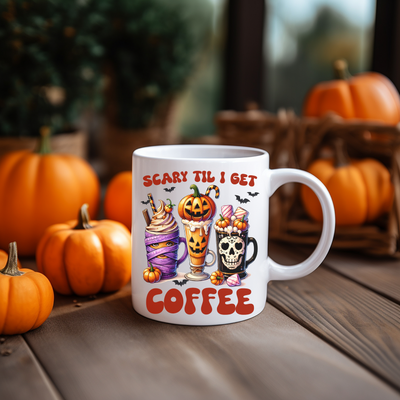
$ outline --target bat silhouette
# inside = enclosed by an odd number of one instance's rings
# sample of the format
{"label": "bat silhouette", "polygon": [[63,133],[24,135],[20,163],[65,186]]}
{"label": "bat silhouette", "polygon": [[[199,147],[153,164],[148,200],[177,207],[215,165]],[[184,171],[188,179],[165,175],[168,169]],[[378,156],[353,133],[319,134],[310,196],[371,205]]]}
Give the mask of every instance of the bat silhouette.
{"label": "bat silhouette", "polygon": [[185,285],[188,281],[188,279],[184,279],[180,281],[178,280],[173,280],[173,282],[177,285],[181,286]]}
{"label": "bat silhouette", "polygon": [[241,204],[250,202],[250,200],[245,198],[244,199],[240,198],[240,196],[239,195],[235,195],[237,201],[238,200],[240,204],[241,202]]}
{"label": "bat silhouette", "polygon": [[150,200],[146,200],[148,201],[141,201],[141,203],[145,205],[149,204]]}
{"label": "bat silhouette", "polygon": [[247,192],[251,197],[254,197],[258,195],[260,193],[258,192],[253,192],[255,193]]}
{"label": "bat silhouette", "polygon": [[165,188],[163,189],[167,192],[172,192],[175,188],[176,187],[172,187],[170,188]]}

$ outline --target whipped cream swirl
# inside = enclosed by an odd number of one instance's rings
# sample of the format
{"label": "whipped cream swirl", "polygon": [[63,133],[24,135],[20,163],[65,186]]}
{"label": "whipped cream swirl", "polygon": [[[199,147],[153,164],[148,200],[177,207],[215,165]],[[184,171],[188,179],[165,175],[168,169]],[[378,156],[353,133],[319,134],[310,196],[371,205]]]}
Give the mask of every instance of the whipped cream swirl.
{"label": "whipped cream swirl", "polygon": [[165,204],[162,200],[158,200],[160,201],[160,205],[157,210],[157,211],[152,217],[151,222],[149,226],[145,229],[150,232],[167,233],[171,232],[177,229],[178,225],[174,217],[171,212],[167,213],[165,210]]}

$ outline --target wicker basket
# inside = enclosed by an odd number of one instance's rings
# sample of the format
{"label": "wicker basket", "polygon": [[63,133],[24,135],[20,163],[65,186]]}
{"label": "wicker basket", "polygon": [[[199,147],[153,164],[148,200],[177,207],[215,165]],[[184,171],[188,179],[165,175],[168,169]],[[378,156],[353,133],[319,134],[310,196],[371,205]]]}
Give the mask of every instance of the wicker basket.
{"label": "wicker basket", "polygon": [[286,121],[287,123],[286,112],[281,113],[276,116],[270,113],[256,109],[253,109],[245,112],[223,111],[216,114],[215,121],[217,132],[217,136],[220,144],[256,147],[271,152],[275,141],[281,130],[287,129]]}
{"label": "wicker basket", "polygon": [[[306,170],[312,161],[321,157],[332,156],[329,143],[339,137],[345,142],[349,155],[353,158],[374,158],[380,161],[389,169],[395,190],[393,206],[390,212],[373,223],[365,224],[361,226],[336,226],[333,248],[350,249],[376,255],[400,256],[399,230],[400,224],[400,131],[399,126],[389,126],[378,123],[363,121],[346,121],[335,115],[330,115],[322,119],[294,118],[292,123],[295,133],[294,137],[277,137],[272,158],[276,162],[283,158],[290,161],[285,165],[275,165],[298,168]],[[277,192],[272,204],[277,208],[271,237],[293,243],[314,244],[318,242],[321,231],[321,225],[310,220],[302,207],[299,193],[300,185],[294,185],[290,191],[281,190]]]}
{"label": "wicker basket", "polygon": [[[345,120],[333,114],[320,119],[297,117],[292,111],[280,110],[276,116],[259,111],[254,115],[254,110],[242,113],[226,112],[217,114],[218,136],[228,144],[244,145],[262,148],[270,152],[270,168],[279,168],[286,167],[306,170],[312,161],[317,158],[332,156],[332,151],[328,144],[337,137],[341,137],[345,143],[350,156],[356,158],[372,157],[379,160],[389,169],[395,190],[393,206],[391,211],[373,223],[358,226],[336,227],[332,248],[350,249],[374,255],[400,257],[400,242],[399,238],[400,222],[400,127],[365,121],[353,120]],[[270,213],[270,237],[290,243],[315,245],[319,240],[321,232],[321,224],[312,221],[305,212],[300,200],[300,184],[287,184],[280,188],[271,198]]]}

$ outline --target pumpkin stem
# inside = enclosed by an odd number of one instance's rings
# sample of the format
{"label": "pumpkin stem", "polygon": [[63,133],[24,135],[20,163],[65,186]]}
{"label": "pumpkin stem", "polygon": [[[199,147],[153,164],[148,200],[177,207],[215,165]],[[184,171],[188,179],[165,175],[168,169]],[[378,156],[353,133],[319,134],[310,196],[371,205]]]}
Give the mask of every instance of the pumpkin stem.
{"label": "pumpkin stem", "polygon": [[7,262],[5,267],[1,270],[0,271],[1,274],[12,276],[20,276],[24,274],[24,272],[20,271],[18,268],[18,261],[17,246],[17,242],[13,242],[9,244],[9,252]]}
{"label": "pumpkin stem", "polygon": [[46,154],[50,154],[51,152],[50,137],[51,131],[50,127],[46,126],[42,126],[40,129],[40,139],[39,143],[38,150],[37,152],[42,155]]}
{"label": "pumpkin stem", "polygon": [[194,184],[193,183],[190,187],[190,189],[193,189],[194,191],[193,197],[201,197],[200,194],[198,187]]}
{"label": "pumpkin stem", "polygon": [[151,262],[149,262],[150,266],[150,272],[154,272],[154,269]]}
{"label": "pumpkin stem", "polygon": [[220,215],[220,220],[223,221],[224,221],[224,216],[223,218],[222,214],[218,214]]}
{"label": "pumpkin stem", "polygon": [[78,230],[83,229],[90,229],[94,227],[90,225],[89,220],[90,222],[90,217],[88,211],[88,204],[83,204],[79,211],[78,216],[78,222],[76,226],[72,229]]}
{"label": "pumpkin stem", "polygon": [[171,199],[167,198],[167,199],[169,202],[169,207],[173,208],[172,207],[176,205],[174,203],[173,205]]}
{"label": "pumpkin stem", "polygon": [[336,168],[344,167],[348,165],[349,165],[349,158],[346,151],[344,142],[343,138],[337,137],[333,142],[335,150],[335,164]]}
{"label": "pumpkin stem", "polygon": [[350,78],[351,76],[348,70],[348,64],[346,60],[342,59],[339,59],[334,62],[333,68],[334,66],[334,74],[336,79],[346,80]]}

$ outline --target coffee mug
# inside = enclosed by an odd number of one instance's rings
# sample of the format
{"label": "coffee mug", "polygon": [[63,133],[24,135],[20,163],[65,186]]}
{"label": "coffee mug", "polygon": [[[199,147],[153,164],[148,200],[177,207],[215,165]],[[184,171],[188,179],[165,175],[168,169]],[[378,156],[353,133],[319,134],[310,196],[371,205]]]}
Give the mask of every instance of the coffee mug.
{"label": "coffee mug", "polygon": [[[267,285],[269,281],[301,278],[315,270],[324,259],[332,243],[335,226],[335,218],[333,204],[327,189],[318,179],[305,171],[294,169],[269,169],[269,154],[261,149],[232,146],[208,145],[168,145],[140,148],[133,152],[132,211],[132,300],[134,309],[140,314],[154,320],[181,325],[216,325],[238,322],[254,317],[264,309],[267,297]],[[314,251],[305,261],[293,266],[280,265],[268,257],[269,199],[278,187],[288,182],[296,182],[308,185],[316,194],[323,210],[323,223],[321,237]]]}

